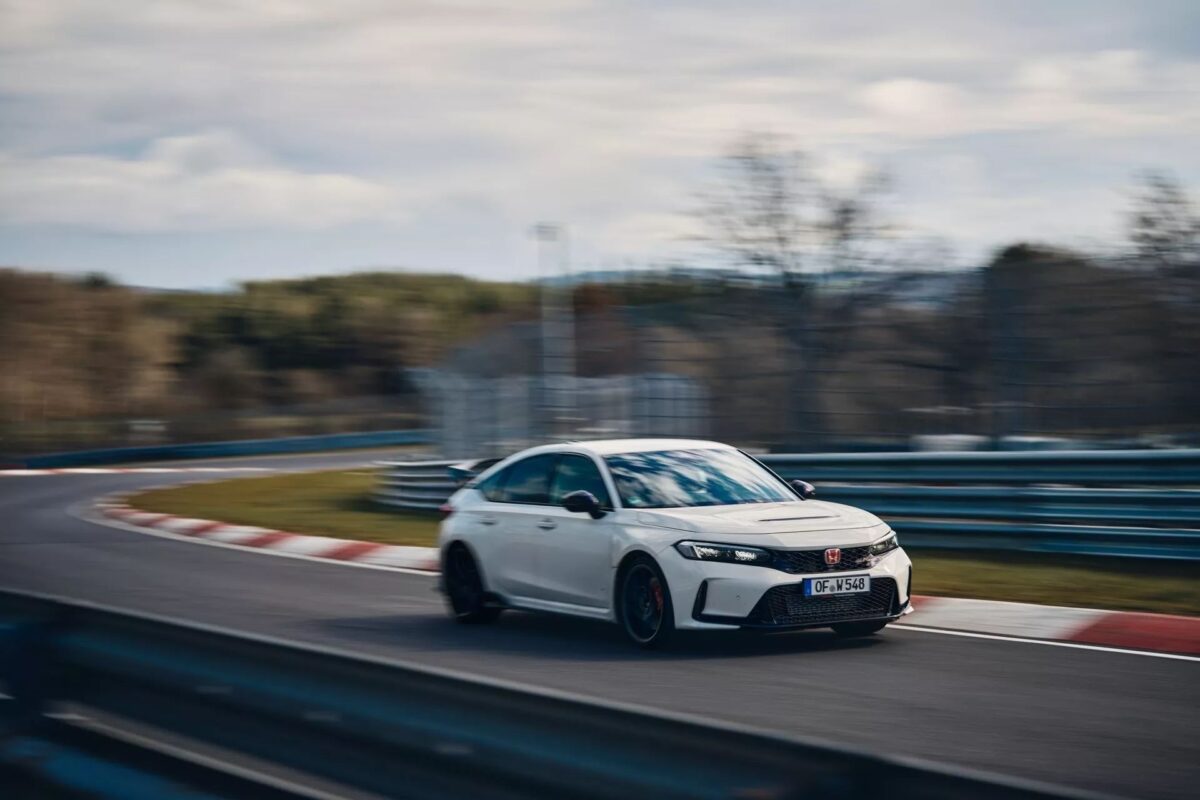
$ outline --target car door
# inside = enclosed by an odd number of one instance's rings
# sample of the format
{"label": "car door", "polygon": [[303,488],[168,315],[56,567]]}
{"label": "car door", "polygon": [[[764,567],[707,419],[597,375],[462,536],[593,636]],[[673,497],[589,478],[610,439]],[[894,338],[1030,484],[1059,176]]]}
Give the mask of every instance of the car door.
{"label": "car door", "polygon": [[597,520],[586,514],[568,512],[562,506],[562,499],[572,491],[587,490],[598,498],[602,507],[611,511],[612,504],[598,464],[591,457],[580,454],[562,454],[558,460],[550,488],[550,504],[542,513],[539,523],[538,567],[540,574],[540,597],[546,600],[600,608],[608,607],[611,590],[610,584],[613,541],[613,516],[609,514]]}
{"label": "car door", "polygon": [[493,589],[511,597],[541,597],[538,552],[549,502],[549,488],[558,454],[540,454],[528,457],[506,467],[503,481],[491,495],[496,499],[487,504],[480,522],[491,527],[489,554],[483,567]]}

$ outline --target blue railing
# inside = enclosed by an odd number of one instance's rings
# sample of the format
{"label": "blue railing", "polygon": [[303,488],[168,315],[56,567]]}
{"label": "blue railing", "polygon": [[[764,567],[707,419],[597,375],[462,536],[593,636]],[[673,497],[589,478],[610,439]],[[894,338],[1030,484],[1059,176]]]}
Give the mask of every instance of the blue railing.
{"label": "blue railing", "polygon": [[54,468],[143,461],[155,461],[284,454],[358,448],[385,447],[428,443],[431,434],[425,430],[388,430],[383,431],[198,443],[154,445],[56,453],[28,457],[21,460],[26,468]]}
{"label": "blue railing", "polygon": [[862,507],[889,521],[907,546],[1006,549],[1150,558],[1200,559],[1200,489],[1187,488],[1200,485],[1200,450],[1148,451],[1114,451],[913,453],[769,455],[761,459],[786,478],[801,478],[817,484],[820,498]]}

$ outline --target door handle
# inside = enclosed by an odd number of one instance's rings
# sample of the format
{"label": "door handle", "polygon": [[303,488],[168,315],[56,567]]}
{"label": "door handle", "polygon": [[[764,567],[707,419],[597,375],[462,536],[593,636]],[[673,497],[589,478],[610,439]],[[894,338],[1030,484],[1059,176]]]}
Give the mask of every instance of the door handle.
{"label": "door handle", "polygon": [[480,518],[480,523],[484,525],[495,525],[497,522],[497,518],[489,516],[485,516]]}
{"label": "door handle", "polygon": [[538,528],[545,530],[550,530],[556,528],[556,523],[552,520],[548,519],[544,519],[538,522]]}

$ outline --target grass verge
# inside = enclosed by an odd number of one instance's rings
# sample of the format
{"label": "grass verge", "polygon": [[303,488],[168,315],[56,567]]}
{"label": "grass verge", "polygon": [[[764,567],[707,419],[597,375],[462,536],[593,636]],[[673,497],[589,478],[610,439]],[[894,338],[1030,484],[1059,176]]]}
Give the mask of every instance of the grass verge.
{"label": "grass verge", "polygon": [[[924,594],[1200,616],[1200,566],[1177,562],[1013,552],[910,549],[915,566],[914,591]],[[432,546],[438,533],[436,516],[393,511],[369,500],[377,473],[367,470],[278,475],[181,486],[149,491],[130,500],[133,505],[151,511],[334,537],[407,545]]]}
{"label": "grass verge", "polygon": [[284,530],[291,532],[403,545],[432,546],[437,536],[437,516],[393,511],[372,501],[369,496],[377,478],[374,470],[345,471],[284,474],[178,486],[146,492],[131,498],[130,504],[148,511]]}
{"label": "grass verge", "polygon": [[912,548],[909,553],[914,563],[914,592],[921,594],[1025,602],[1055,605],[1200,616],[1200,567],[1186,562],[1001,551],[955,551]]}

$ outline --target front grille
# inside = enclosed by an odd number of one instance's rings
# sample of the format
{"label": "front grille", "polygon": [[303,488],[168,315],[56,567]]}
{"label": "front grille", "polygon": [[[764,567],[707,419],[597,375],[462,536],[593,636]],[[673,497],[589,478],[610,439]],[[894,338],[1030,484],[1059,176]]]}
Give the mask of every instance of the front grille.
{"label": "front grille", "polygon": [[788,626],[793,625],[822,625],[845,621],[887,617],[898,613],[899,607],[895,581],[890,578],[872,578],[870,592],[863,594],[805,598],[801,584],[778,586],[767,591],[756,605],[748,619],[752,624]]}
{"label": "front grille", "polygon": [[807,550],[774,550],[777,568],[788,573],[801,574],[862,569],[869,567],[871,559],[868,546],[842,548],[840,563],[833,565],[827,565],[824,560],[825,549]]}

